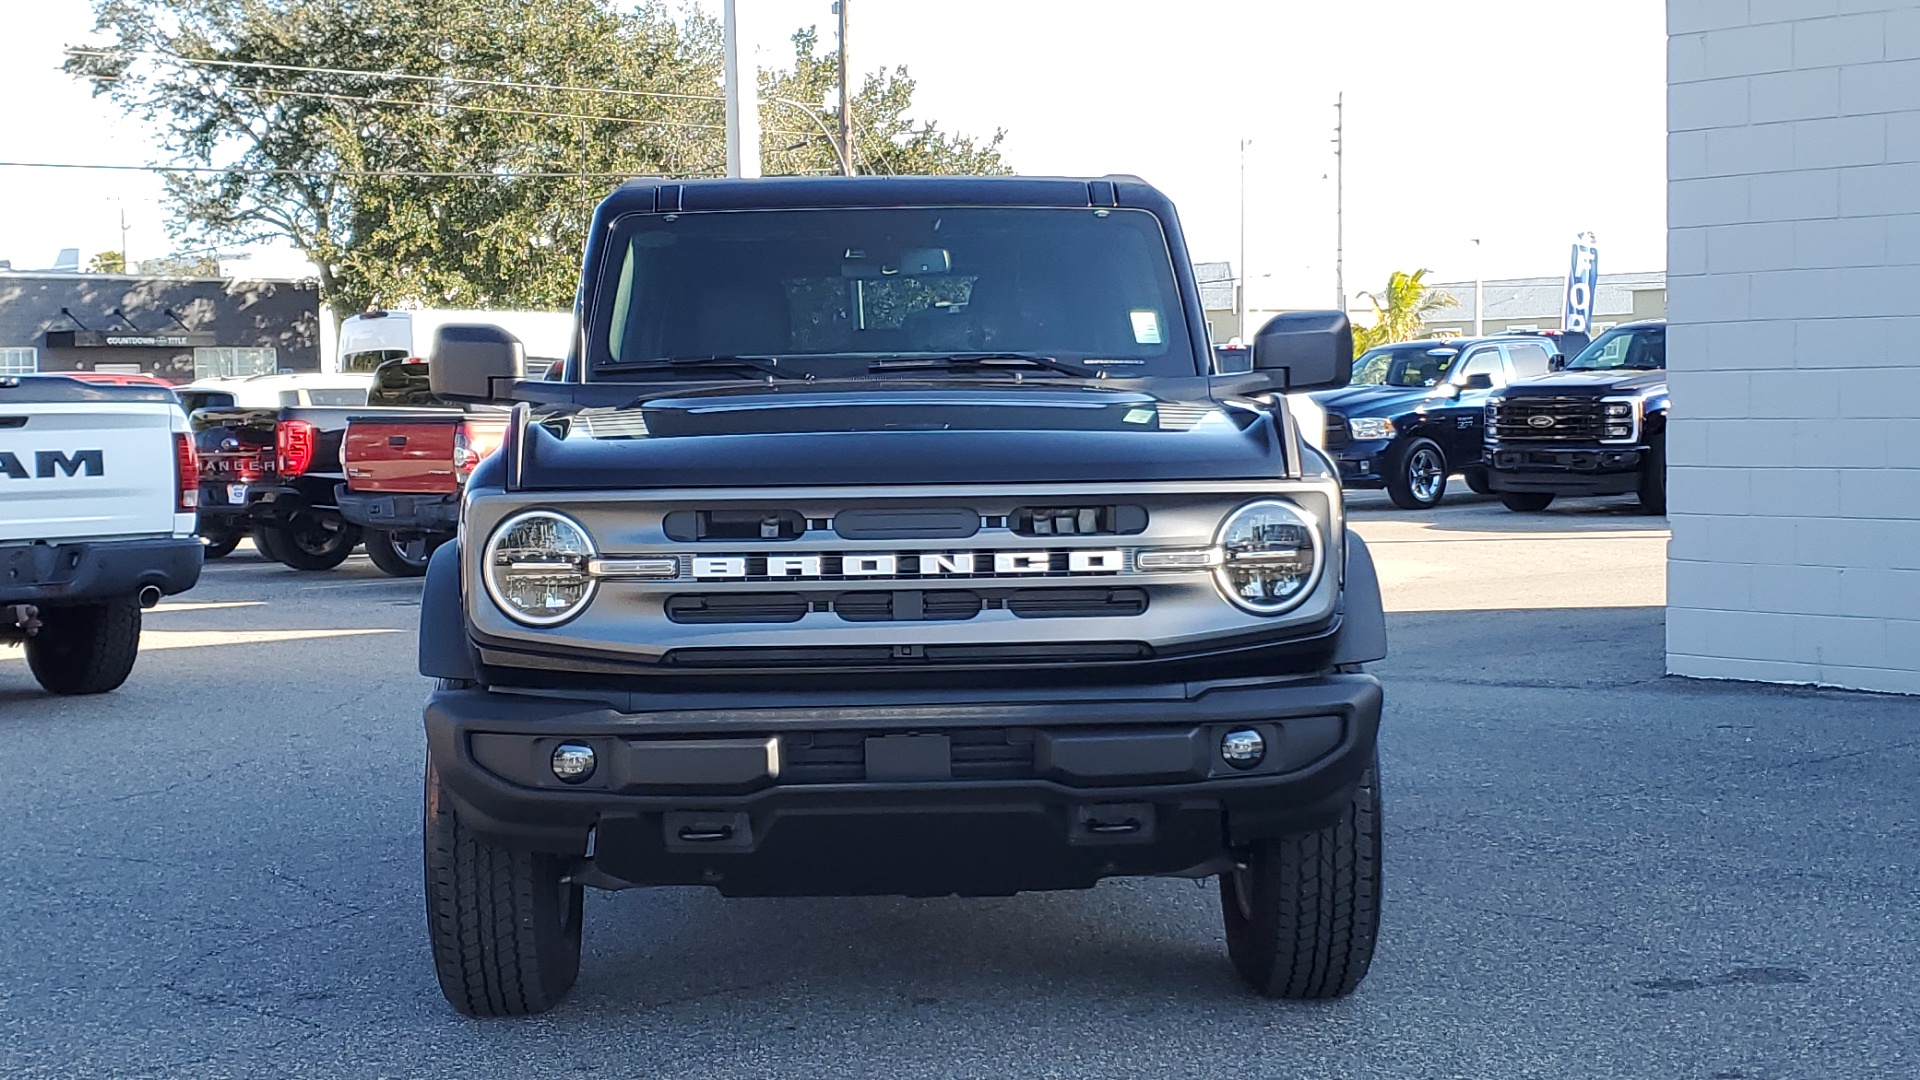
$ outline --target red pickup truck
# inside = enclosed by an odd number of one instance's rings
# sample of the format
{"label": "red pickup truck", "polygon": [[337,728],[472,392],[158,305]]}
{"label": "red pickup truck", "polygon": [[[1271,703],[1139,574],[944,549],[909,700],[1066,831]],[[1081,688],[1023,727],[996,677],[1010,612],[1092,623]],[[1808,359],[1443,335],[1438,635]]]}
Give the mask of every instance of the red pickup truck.
{"label": "red pickup truck", "polygon": [[341,443],[345,480],[335,492],[342,517],[363,530],[366,551],[377,567],[393,576],[421,576],[434,549],[456,534],[462,486],[479,461],[499,446],[509,416],[505,410],[479,406],[466,411],[439,403],[427,389],[428,362],[392,360],[377,368],[369,406],[425,406],[421,412],[388,412],[351,416]]}

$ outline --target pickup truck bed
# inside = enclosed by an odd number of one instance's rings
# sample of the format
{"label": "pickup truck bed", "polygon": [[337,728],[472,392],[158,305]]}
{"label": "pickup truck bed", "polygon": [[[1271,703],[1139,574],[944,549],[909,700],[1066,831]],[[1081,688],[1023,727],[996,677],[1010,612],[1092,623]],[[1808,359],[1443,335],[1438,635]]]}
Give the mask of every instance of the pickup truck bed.
{"label": "pickup truck bed", "polygon": [[342,447],[345,482],[336,487],[335,498],[343,518],[364,531],[368,554],[383,571],[398,577],[423,575],[433,550],[452,537],[457,529],[461,487],[476,464],[499,445],[508,419],[504,409],[445,409],[356,415],[349,420]]}

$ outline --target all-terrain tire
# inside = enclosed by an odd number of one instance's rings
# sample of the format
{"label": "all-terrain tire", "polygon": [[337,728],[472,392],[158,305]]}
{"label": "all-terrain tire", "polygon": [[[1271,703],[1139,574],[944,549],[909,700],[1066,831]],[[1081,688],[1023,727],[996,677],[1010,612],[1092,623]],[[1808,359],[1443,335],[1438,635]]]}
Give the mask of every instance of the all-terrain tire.
{"label": "all-terrain tire", "polygon": [[1293,999],[1328,999],[1351,994],[1369,970],[1378,935],[1381,895],[1381,810],[1376,763],[1364,775],[1342,820],[1321,830],[1253,844],[1244,869],[1220,876],[1220,891],[1229,955],[1242,980],[1263,996]]}
{"label": "all-terrain tire", "polygon": [[137,658],[142,622],[138,599],[132,596],[81,605],[42,608],[39,613],[41,625],[37,633],[25,641],[25,655],[33,675],[45,690],[60,695],[84,695],[108,692],[121,686],[130,674]]}
{"label": "all-terrain tire", "polygon": [[368,529],[363,534],[364,546],[370,559],[378,569],[393,577],[419,577],[425,574],[431,554],[445,539],[444,535],[425,533],[402,533],[385,530]]}
{"label": "all-terrain tire", "polygon": [[340,521],[329,522],[315,514],[303,512],[285,523],[260,526],[256,535],[264,538],[274,559],[292,568],[305,571],[323,571],[333,569],[346,560],[360,540],[359,527]]}
{"label": "all-terrain tire", "polygon": [[202,535],[203,545],[203,555],[206,560],[220,559],[232,553],[246,534],[240,531],[217,530]]}
{"label": "all-terrain tire", "polygon": [[1649,442],[1649,449],[1643,462],[1637,493],[1639,505],[1646,513],[1664,515],[1667,511],[1667,491],[1666,478],[1667,466],[1664,433],[1653,437]]}
{"label": "all-terrain tire", "polygon": [[583,888],[565,883],[556,857],[503,847],[476,836],[459,822],[429,757],[425,779],[424,864],[428,929],[438,978],[445,997],[460,1013],[477,1017],[519,1016],[542,1012],[559,1003],[576,980],[580,961]]}
{"label": "all-terrain tire", "polygon": [[1391,499],[1401,509],[1416,510],[1430,509],[1439,504],[1445,493],[1449,471],[1444,452],[1438,444],[1427,438],[1416,438],[1387,456],[1386,488]]}
{"label": "all-terrain tire", "polygon": [[1503,492],[1500,496],[1502,503],[1507,509],[1517,512],[1537,512],[1545,510],[1555,499],[1555,494],[1548,492]]}

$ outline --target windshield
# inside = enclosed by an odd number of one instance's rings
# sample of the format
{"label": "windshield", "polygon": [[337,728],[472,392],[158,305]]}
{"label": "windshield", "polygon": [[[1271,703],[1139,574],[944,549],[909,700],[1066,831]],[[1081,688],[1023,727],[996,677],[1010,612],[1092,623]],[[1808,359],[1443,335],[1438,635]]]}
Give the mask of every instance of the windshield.
{"label": "windshield", "polygon": [[[1458,350],[1435,341],[1375,348],[1362,355],[1354,364],[1351,385],[1369,385],[1412,388],[1437,386],[1445,377],[1458,357]],[[1442,355],[1432,355],[1437,350]]]}
{"label": "windshield", "polygon": [[[1195,376],[1198,372],[1165,238],[1157,219],[1145,211],[1030,208],[910,208],[906,209],[736,211],[634,216],[622,221],[595,325],[594,364],[603,369],[703,357],[776,357],[784,370],[824,377],[866,376],[874,359],[1022,353],[1054,358],[1077,369],[1119,377]],[[1023,365],[1020,374],[1058,378],[1064,373]],[[715,378],[713,366],[696,366],[686,373]],[[979,373],[978,365],[955,365],[955,372]]]}
{"label": "windshield", "polygon": [[1656,370],[1665,368],[1665,327],[1617,328],[1606,332],[1566,365],[1565,370],[1575,371],[1636,370]]}

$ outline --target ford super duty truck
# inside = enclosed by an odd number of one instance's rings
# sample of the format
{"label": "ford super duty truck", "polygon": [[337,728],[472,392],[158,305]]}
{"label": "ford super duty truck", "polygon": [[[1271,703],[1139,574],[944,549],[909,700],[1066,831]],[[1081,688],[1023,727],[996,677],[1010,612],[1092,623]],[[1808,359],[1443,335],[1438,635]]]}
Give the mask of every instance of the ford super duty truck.
{"label": "ford super duty truck", "polygon": [[585,256],[574,348],[555,382],[526,378],[524,347],[498,327],[443,327],[429,373],[438,399],[514,403],[501,449],[475,467],[461,499],[457,538],[433,553],[421,597],[420,672],[439,681],[427,703],[424,856],[429,938],[444,995],[466,1014],[523,1014],[552,1007],[578,976],[584,889],[706,884],[726,895],[987,895],[1088,887],[1112,875],[1216,877],[1230,960],[1254,991],[1283,998],[1333,998],[1357,987],[1374,953],[1381,887],[1380,683],[1362,668],[1387,652],[1378,586],[1366,546],[1346,528],[1337,475],[1291,417],[1281,395],[1345,385],[1353,357],[1348,321],[1336,311],[1277,316],[1256,335],[1248,372],[1215,374],[1198,293],[1174,206],[1139,179],[885,178],[633,181],[601,203]]}
{"label": "ford super duty truck", "polygon": [[59,694],[98,694],[120,687],[134,667],[140,640],[142,609],[196,584],[203,564],[202,542],[195,534],[198,481],[194,445],[174,392],[162,386],[95,384],[58,376],[0,376],[0,647],[23,644],[31,673],[46,690]]}

